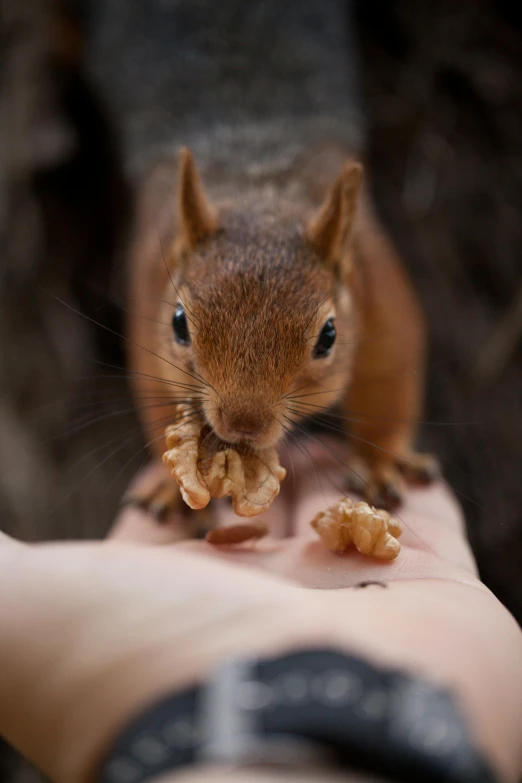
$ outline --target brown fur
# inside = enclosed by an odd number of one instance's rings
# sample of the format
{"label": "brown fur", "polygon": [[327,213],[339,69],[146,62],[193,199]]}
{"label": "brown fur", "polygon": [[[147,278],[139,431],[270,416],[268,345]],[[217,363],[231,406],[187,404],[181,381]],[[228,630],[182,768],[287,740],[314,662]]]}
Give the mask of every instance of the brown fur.
{"label": "brown fur", "polygon": [[192,250],[196,244],[214,233],[217,229],[217,220],[208,201],[191,153],[187,148],[182,148],[179,155],[178,192],[178,215],[179,221],[177,238],[180,243],[177,252]]}
{"label": "brown fur", "polygon": [[318,214],[309,226],[308,235],[309,240],[322,258],[336,262],[343,268],[342,281],[347,285],[352,269],[351,261],[351,243],[353,236],[354,223],[358,205],[362,178],[362,165],[354,161],[348,161],[336,181]]}
{"label": "brown fur", "polygon": [[[274,190],[258,198],[224,195],[211,206],[190,153],[184,149],[179,157],[177,214],[174,221],[162,210],[150,210],[160,191],[161,169],[153,176],[142,206],[143,220],[135,249],[131,289],[140,311],[130,321],[131,338],[136,344],[129,355],[139,397],[169,395],[193,399],[216,434],[225,442],[246,442],[256,450],[276,445],[290,426],[339,402],[356,419],[352,427],[355,451],[361,459],[367,497],[392,506],[400,492],[399,470],[406,461],[418,467],[412,446],[413,422],[418,416],[422,389],[423,331],[419,309],[396,256],[365,204],[359,215],[357,208],[363,167],[353,160],[345,164],[319,209],[313,198],[292,199]],[[141,404],[142,416],[155,453],[159,458],[164,449],[162,436],[166,407],[151,408]],[[338,336],[329,357],[313,358],[313,348],[327,319],[333,318]],[[179,303],[184,307],[191,337],[191,346],[178,345],[173,336],[172,316]],[[154,227],[165,240],[156,241],[147,220],[155,214]],[[314,193],[313,183],[307,182],[307,193]]]}

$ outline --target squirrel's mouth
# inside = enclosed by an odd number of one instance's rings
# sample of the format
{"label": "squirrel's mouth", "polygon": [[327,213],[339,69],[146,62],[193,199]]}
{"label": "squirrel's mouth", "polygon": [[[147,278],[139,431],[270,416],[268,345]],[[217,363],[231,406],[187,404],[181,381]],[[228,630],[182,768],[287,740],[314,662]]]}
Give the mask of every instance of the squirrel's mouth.
{"label": "squirrel's mouth", "polygon": [[215,434],[224,442],[234,446],[242,446],[251,450],[258,451],[276,446],[283,436],[283,430],[280,424],[274,417],[258,418],[257,420],[253,417],[244,419],[224,416],[219,410],[213,415],[205,410],[205,417]]}
{"label": "squirrel's mouth", "polygon": [[274,433],[271,428],[263,432],[232,430],[228,428],[213,427],[215,433],[220,439],[229,444],[235,446],[242,446],[256,451],[273,447],[278,443],[281,438],[281,432],[278,431],[277,425]]}

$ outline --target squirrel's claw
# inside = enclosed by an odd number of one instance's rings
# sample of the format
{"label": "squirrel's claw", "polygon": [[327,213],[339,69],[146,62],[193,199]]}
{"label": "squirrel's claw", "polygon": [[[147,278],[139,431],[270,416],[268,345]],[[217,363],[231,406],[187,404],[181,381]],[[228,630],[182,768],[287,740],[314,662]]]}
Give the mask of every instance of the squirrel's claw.
{"label": "squirrel's claw", "polygon": [[431,455],[411,452],[401,457],[392,457],[371,462],[358,456],[351,460],[350,469],[346,476],[347,489],[363,496],[370,505],[391,511],[399,507],[403,501],[406,483],[426,485],[440,477],[440,469],[436,460]]}

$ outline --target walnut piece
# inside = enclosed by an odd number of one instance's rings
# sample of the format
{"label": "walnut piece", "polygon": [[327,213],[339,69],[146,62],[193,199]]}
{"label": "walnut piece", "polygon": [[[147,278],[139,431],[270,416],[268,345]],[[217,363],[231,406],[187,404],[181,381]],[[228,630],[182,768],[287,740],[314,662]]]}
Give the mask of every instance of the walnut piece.
{"label": "walnut piece", "polygon": [[243,517],[252,517],[266,510],[280,491],[280,482],[286,477],[286,470],[280,465],[276,449],[267,449],[254,454],[244,454],[223,443],[215,447],[215,439],[207,437],[209,433],[208,428],[202,427],[201,421],[188,405],[178,405],[177,410],[177,423],[168,427],[165,432],[167,448],[162,460],[170,467],[172,475],[178,484],[184,501],[193,509],[203,509],[212,498],[220,498],[230,495],[235,513]]}
{"label": "walnut piece", "polygon": [[400,551],[400,545],[397,539],[402,531],[400,524],[385,510],[378,510],[364,502],[355,502],[348,498],[344,498],[329,509],[316,515],[311,524],[327,548],[332,551],[340,553],[344,552],[353,544],[362,554],[385,560],[391,560],[396,558]]}
{"label": "walnut piece", "polygon": [[216,528],[208,532],[205,538],[206,541],[214,545],[234,545],[262,538],[268,534],[268,528],[263,522],[249,522],[240,524],[230,525],[223,527]]}

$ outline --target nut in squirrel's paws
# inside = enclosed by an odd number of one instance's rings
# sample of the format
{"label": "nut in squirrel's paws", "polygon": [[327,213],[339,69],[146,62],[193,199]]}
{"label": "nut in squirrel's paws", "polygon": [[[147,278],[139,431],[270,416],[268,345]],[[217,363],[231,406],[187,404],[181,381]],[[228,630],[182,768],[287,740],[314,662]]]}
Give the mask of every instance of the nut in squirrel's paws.
{"label": "nut in squirrel's paws", "polygon": [[384,510],[378,510],[364,502],[355,502],[348,498],[344,498],[329,509],[316,515],[311,524],[327,548],[334,552],[343,553],[353,544],[362,554],[385,560],[391,560],[396,558],[400,551],[400,545],[397,539],[402,531],[400,526],[396,520],[391,518],[388,512]]}
{"label": "nut in squirrel's paws", "polygon": [[280,482],[286,477],[286,470],[280,465],[277,453],[274,449],[267,449],[255,454],[244,454],[223,443],[216,449],[199,419],[195,419],[189,406],[177,406],[177,418],[184,416],[187,422],[168,426],[165,433],[167,448],[162,460],[170,467],[171,473],[178,484],[184,501],[193,509],[203,509],[212,498],[221,498],[230,495],[235,514],[245,517],[252,517],[266,510],[280,491]]}

